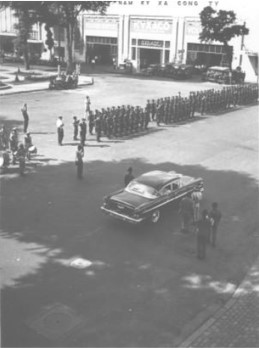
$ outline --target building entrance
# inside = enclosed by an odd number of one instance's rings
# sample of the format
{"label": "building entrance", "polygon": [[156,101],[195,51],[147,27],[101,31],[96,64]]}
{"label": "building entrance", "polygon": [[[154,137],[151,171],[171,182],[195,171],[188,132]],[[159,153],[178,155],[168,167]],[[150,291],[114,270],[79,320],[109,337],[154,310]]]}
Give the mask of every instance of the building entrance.
{"label": "building entrance", "polygon": [[96,63],[99,64],[112,64],[113,58],[117,58],[117,38],[99,37],[92,37],[88,36],[87,38],[86,36],[86,61],[89,62],[94,58],[96,59]]}
{"label": "building entrance", "polygon": [[160,64],[161,60],[162,50],[156,49],[143,48],[139,48],[140,69],[145,68],[151,64]]}
{"label": "building entrance", "polygon": [[112,62],[112,57],[111,46],[107,45],[91,44],[93,45],[87,45],[87,52],[90,59],[96,58],[96,64],[111,64]]}

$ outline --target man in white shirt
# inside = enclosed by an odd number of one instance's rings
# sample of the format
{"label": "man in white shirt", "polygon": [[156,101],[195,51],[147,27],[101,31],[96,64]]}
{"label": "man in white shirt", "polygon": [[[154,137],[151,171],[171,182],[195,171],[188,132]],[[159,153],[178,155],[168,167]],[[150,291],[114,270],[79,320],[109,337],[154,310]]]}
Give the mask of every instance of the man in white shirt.
{"label": "man in white shirt", "polygon": [[194,190],[191,196],[191,197],[193,201],[194,215],[194,222],[197,222],[200,218],[200,203],[202,199],[202,192],[200,190],[196,190],[195,192]]}
{"label": "man in white shirt", "polygon": [[62,143],[64,135],[64,128],[63,117],[61,116],[59,116],[56,122],[57,131],[58,137],[58,144],[62,146]]}

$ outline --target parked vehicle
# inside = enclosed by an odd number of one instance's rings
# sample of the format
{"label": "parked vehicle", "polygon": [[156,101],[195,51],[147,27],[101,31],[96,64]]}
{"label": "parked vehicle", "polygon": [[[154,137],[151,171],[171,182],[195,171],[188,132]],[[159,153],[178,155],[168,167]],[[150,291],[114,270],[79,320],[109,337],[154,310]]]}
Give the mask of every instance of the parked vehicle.
{"label": "parked vehicle", "polygon": [[169,71],[169,76],[174,79],[178,79],[181,80],[191,78],[193,73],[193,66],[184,64],[171,64],[171,68]]}
{"label": "parked vehicle", "polygon": [[143,174],[129,183],[127,187],[119,190],[105,197],[101,210],[105,213],[115,218],[128,222],[136,224],[145,220],[149,220],[154,223],[158,222],[160,218],[160,213],[162,208],[172,202],[176,201],[195,190],[203,191],[203,179],[178,174],[172,171],[168,172],[156,170]]}
{"label": "parked vehicle", "polygon": [[215,82],[221,84],[237,84],[244,83],[245,77],[245,73],[240,70],[241,69],[232,70],[229,67],[214,66],[209,68],[208,68],[206,72],[203,73],[202,78],[203,81],[210,81]]}
{"label": "parked vehicle", "polygon": [[149,76],[154,76],[159,75],[159,72],[161,68],[161,65],[159,64],[150,64],[147,68],[143,69],[142,68],[142,73]]}
{"label": "parked vehicle", "polygon": [[50,81],[49,85],[49,89],[72,89],[77,88],[78,84],[78,75],[74,74],[72,75],[62,75],[55,78],[51,78]]}

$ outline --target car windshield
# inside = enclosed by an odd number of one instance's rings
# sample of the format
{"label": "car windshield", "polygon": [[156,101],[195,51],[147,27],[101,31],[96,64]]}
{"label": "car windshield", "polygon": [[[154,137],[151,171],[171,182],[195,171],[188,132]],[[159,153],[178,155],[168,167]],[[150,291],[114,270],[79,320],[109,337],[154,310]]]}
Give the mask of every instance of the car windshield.
{"label": "car windshield", "polygon": [[134,180],[129,183],[125,190],[130,193],[131,193],[147,198],[152,199],[157,198],[159,194],[158,194],[157,190],[152,187],[145,185]]}

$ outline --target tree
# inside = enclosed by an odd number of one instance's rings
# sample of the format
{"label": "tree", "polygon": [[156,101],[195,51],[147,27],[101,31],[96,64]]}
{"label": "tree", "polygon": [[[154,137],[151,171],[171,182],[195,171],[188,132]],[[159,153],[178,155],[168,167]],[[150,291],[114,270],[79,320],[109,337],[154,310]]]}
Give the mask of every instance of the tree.
{"label": "tree", "polygon": [[47,16],[47,9],[46,5],[42,2],[36,1],[0,1],[0,8],[11,8],[14,12],[14,16],[18,19],[18,23],[14,26],[17,31],[17,36],[15,40],[14,39],[14,44],[17,50],[22,51],[23,56],[24,60],[25,69],[28,70],[30,66],[29,65],[29,59],[28,40],[30,36],[32,29],[33,24],[37,23],[42,21],[42,19],[46,20]]}
{"label": "tree", "polygon": [[50,52],[50,60],[52,57],[52,48],[54,47],[54,43],[52,31],[50,30],[50,26],[47,24],[45,24],[45,25],[44,29],[45,28],[47,39],[46,37],[45,43],[47,46]]}
{"label": "tree", "polygon": [[73,52],[75,36],[75,30],[77,26],[77,19],[80,13],[84,11],[88,11],[99,12],[103,15],[110,3],[109,1],[54,1],[47,1],[42,3],[48,7],[49,12],[56,17],[58,25],[59,25],[65,29],[66,43],[65,45],[67,62],[67,72],[71,73],[73,70]]}
{"label": "tree", "polygon": [[249,29],[245,25],[240,25],[236,24],[236,15],[233,11],[229,11],[219,10],[218,12],[211,7],[207,5],[200,14],[201,23],[202,27],[202,31],[199,36],[199,38],[202,42],[217,41],[222,43],[225,49],[226,54],[227,62],[230,68],[232,64],[232,52],[231,48],[228,44],[231,39],[237,36],[246,35],[249,33]]}

